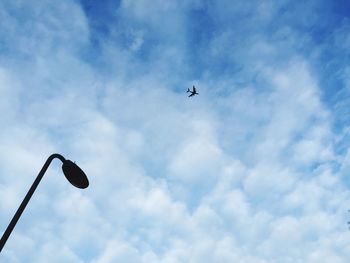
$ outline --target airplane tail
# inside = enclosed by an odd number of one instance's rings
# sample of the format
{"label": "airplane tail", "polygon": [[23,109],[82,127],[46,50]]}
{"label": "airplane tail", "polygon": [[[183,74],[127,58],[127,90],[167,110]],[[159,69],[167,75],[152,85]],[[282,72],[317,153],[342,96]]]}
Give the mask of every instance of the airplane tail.
{"label": "airplane tail", "polygon": [[191,91],[190,90],[188,87],[187,93]]}

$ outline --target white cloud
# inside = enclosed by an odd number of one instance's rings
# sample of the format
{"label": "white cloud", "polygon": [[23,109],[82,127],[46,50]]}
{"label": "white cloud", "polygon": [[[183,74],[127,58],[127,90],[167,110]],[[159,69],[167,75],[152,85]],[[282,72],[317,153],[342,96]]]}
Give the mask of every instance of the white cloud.
{"label": "white cloud", "polygon": [[[12,51],[1,55],[5,60],[0,65],[0,111],[3,125],[0,135],[0,179],[0,197],[1,229],[5,228],[12,214],[48,155],[57,151],[78,163],[88,175],[91,184],[87,190],[74,189],[66,181],[54,162],[40,185],[4,250],[2,256],[9,262],[140,262],[343,262],[349,257],[349,238],[346,231],[348,191],[342,177],[348,170],[348,154],[335,153],[336,135],[332,128],[332,114],[322,102],[322,87],[308,60],[285,47],[295,47],[296,32],[281,25],[285,39],[275,42],[257,29],[267,27],[278,15],[278,8],[273,0],[258,5],[238,1],[229,4],[221,1],[208,11],[222,27],[208,41],[204,57],[214,64],[216,58],[234,63],[242,59],[242,72],[215,76],[208,67],[195,83],[200,90],[200,95],[191,99],[186,98],[184,83],[190,86],[189,77],[177,74],[197,65],[186,65],[188,11],[194,8],[198,11],[207,6],[198,0],[178,3],[156,1],[150,5],[144,1],[123,1],[116,12],[131,25],[124,29],[131,37],[125,49],[115,43],[120,35],[119,28],[101,40],[100,53],[96,58],[107,70],[82,59],[91,37],[87,18],[77,2],[68,0],[54,6],[47,2],[3,2],[1,12],[4,22],[0,27],[0,35],[5,46]],[[240,35],[229,27],[234,14],[246,16]],[[162,41],[148,53],[149,35]],[[137,56],[147,52],[145,61]],[[338,171],[334,167],[335,163],[342,168]]]}

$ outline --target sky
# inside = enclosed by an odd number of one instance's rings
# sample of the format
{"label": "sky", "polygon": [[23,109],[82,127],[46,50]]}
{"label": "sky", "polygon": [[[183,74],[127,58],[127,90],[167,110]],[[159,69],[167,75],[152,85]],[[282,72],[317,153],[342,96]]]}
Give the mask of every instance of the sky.
{"label": "sky", "polygon": [[[59,160],[53,161],[1,253],[1,262],[70,263],[117,263],[122,262],[189,263],[286,263],[291,262],[346,263],[350,257],[350,234],[347,223],[350,219],[350,110],[350,3],[345,0],[215,0],[119,0],[94,1],[90,0],[1,0],[0,8],[0,232],[4,231],[46,159],[53,153],[59,153],[78,164],[88,176],[91,185],[86,189],[76,189],[64,178]],[[188,98],[185,91],[195,84],[200,95]]]}

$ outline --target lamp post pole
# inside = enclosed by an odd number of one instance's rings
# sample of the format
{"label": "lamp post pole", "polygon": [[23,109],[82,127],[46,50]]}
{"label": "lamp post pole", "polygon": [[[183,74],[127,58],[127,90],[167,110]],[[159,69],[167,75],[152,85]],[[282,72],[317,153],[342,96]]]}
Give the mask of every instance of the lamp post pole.
{"label": "lamp post pole", "polygon": [[[49,156],[31,187],[22,202],[11,221],[0,240],[0,252],[1,252],[6,242],[20,217],[33,194],[39,184],[51,162],[54,158],[58,158],[62,161],[63,165],[62,164],[63,171],[68,180],[75,186],[80,188],[84,188],[88,187],[88,180],[86,176],[82,170],[76,165],[70,161],[65,159],[62,155],[56,153]],[[73,177],[77,175],[82,178],[78,178],[78,182]],[[73,176],[72,172],[76,172]]]}

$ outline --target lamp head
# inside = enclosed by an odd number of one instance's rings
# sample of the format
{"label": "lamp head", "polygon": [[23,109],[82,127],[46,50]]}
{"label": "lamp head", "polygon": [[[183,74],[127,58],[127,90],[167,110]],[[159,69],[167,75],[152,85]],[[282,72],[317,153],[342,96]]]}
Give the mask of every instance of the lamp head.
{"label": "lamp head", "polygon": [[65,160],[63,163],[62,168],[64,174],[68,181],[73,185],[78,188],[79,188],[83,189],[88,187],[89,186],[89,182],[87,177],[80,167],[79,167],[73,162],[69,160]]}

